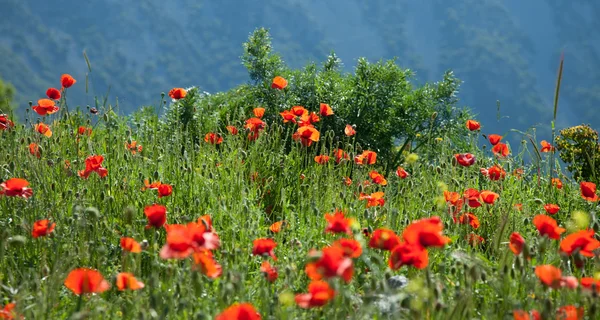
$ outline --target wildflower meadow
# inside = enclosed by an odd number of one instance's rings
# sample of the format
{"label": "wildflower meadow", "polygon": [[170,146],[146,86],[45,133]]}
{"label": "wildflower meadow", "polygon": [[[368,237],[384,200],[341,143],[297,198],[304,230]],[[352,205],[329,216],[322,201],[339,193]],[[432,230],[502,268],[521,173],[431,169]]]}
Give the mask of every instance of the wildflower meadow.
{"label": "wildflower meadow", "polygon": [[166,88],[155,106],[144,106],[130,116],[118,115],[118,105],[98,96],[90,105],[69,99],[71,90],[88,90],[88,79],[76,79],[68,74],[56,75],[56,87],[39,94],[19,119],[11,113],[0,116],[0,319],[597,319],[600,285],[596,180],[575,178],[558,162],[553,121],[551,135],[538,137],[535,132],[489,132],[468,109],[458,108],[458,82],[448,72],[440,82],[417,87],[410,83],[411,73],[390,62],[360,62],[353,74],[342,74],[333,55],[321,66],[312,65],[292,71],[271,51],[267,33],[259,29],[244,46],[243,64],[248,68],[251,82],[225,93],[208,94],[195,87]]}

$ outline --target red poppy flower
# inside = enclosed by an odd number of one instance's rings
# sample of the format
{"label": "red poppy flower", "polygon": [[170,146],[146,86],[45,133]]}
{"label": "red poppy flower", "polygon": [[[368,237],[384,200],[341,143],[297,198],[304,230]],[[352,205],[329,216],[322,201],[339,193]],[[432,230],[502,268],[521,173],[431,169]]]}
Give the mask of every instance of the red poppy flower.
{"label": "red poppy flower", "polygon": [[78,295],[90,293],[101,293],[109,289],[110,285],[103,277],[101,273],[95,270],[86,268],[79,268],[71,271],[68,275],[64,282],[64,285],[75,294]]}
{"label": "red poppy flower", "polygon": [[256,118],[251,118],[246,120],[244,127],[244,128],[249,130],[250,132],[248,136],[249,140],[255,140],[259,137],[259,132],[265,128],[266,124],[266,123],[261,120],[261,119],[254,117]]}
{"label": "red poppy flower", "polygon": [[333,242],[332,246],[336,246],[342,248],[346,257],[353,258],[358,258],[362,253],[362,247],[360,243],[356,240],[352,239],[347,239],[343,238]]}
{"label": "red poppy flower", "polygon": [[91,127],[79,126],[78,130],[78,134],[81,135],[86,135],[90,136],[92,133],[92,129]]}
{"label": "red poppy flower", "polygon": [[548,214],[553,215],[557,213],[560,209],[561,208],[557,205],[555,204],[547,204],[543,206],[545,210]]}
{"label": "red poppy flower", "polygon": [[181,88],[174,88],[170,90],[168,94],[172,99],[177,100],[185,98],[187,94],[187,92],[185,89]]}
{"label": "red poppy flower", "polygon": [[564,306],[558,309],[557,311],[557,315],[556,319],[565,320],[580,320],[584,319],[584,309],[585,308],[581,307],[578,308],[572,305],[567,305],[569,306]]}
{"label": "red poppy flower", "polygon": [[60,79],[61,84],[63,88],[68,88],[75,84],[76,82],[76,81],[71,75],[67,74],[63,74]]}
{"label": "red poppy flower", "polygon": [[211,251],[206,249],[201,249],[193,253],[193,257],[194,263],[192,269],[197,270],[201,272],[208,277],[214,279],[220,277],[222,274],[222,266],[216,262]]}
{"label": "red poppy flower", "polygon": [[202,216],[197,222],[192,222],[187,224],[188,233],[191,238],[192,244],[195,249],[201,249],[214,250],[220,246],[220,240],[218,234],[213,231],[211,226],[210,217],[206,216]]}
{"label": "red poppy flower", "polygon": [[576,232],[567,236],[561,241],[560,246],[561,251],[569,256],[578,251],[582,255],[588,257],[594,257],[593,251],[600,247],[600,242],[594,238],[595,231],[591,229],[589,230],[584,230]]}
{"label": "red poppy flower", "polygon": [[363,165],[363,164],[367,164],[371,165],[376,163],[377,155],[377,153],[373,151],[367,150],[366,150],[360,155],[356,156],[354,160],[356,164]]}
{"label": "red poppy flower", "polygon": [[323,306],[333,299],[335,295],[335,291],[331,288],[327,282],[323,281],[312,281],[308,287],[308,293],[304,294],[298,294],[294,297],[297,305],[302,308],[308,308],[319,307]]}
{"label": "red poppy flower", "polygon": [[40,149],[38,144],[32,142],[28,147],[29,149],[30,154],[37,157],[37,158],[41,158],[41,154]]}
{"label": "red poppy flower", "polygon": [[348,186],[352,185],[352,181],[350,177],[344,177],[343,179],[343,183],[347,186]]}
{"label": "red poppy flower", "polygon": [[345,233],[351,235],[352,233],[350,225],[351,223],[351,219],[345,217],[344,213],[337,208],[333,214],[326,213],[324,216],[328,223],[325,229],[325,232],[336,233]]}
{"label": "red poppy flower", "polygon": [[204,141],[207,143],[214,144],[212,145],[221,144],[223,141],[223,139],[219,134],[215,133],[207,133],[204,138]]}
{"label": "red poppy flower", "polygon": [[493,205],[498,198],[499,198],[499,194],[493,192],[488,190],[483,190],[485,191],[481,191],[480,196],[483,202],[484,202],[487,204]]}
{"label": "red poppy flower", "polygon": [[387,181],[384,177],[383,175],[374,170],[372,170],[369,174],[369,176],[372,180],[373,183],[384,186],[387,185]]}
{"label": "red poppy flower", "polygon": [[49,220],[45,219],[43,220],[39,220],[34,223],[32,233],[33,238],[36,238],[49,235],[51,233],[52,233],[55,227],[55,223],[50,223]]}
{"label": "red poppy flower", "polygon": [[276,268],[272,266],[267,260],[263,261],[261,265],[260,270],[264,275],[268,282],[274,282],[278,277],[278,273]]}
{"label": "red poppy flower", "polygon": [[251,304],[247,303],[238,304],[236,303],[226,309],[221,313],[215,317],[215,320],[260,320],[261,318],[260,314],[256,310]]}
{"label": "red poppy flower", "polygon": [[541,147],[540,152],[544,153],[545,152],[550,152],[554,151],[554,147],[549,143],[545,140],[542,140],[541,143],[542,149]]}
{"label": "red poppy flower", "polygon": [[470,234],[466,236],[467,242],[472,246],[477,246],[485,242],[485,240],[482,236],[472,233],[470,233]]}
{"label": "red poppy flower", "polygon": [[398,167],[396,171],[395,171],[397,176],[402,179],[406,179],[410,174],[403,168],[402,167]]}
{"label": "red poppy flower", "polygon": [[505,143],[500,142],[497,144],[491,149],[493,153],[497,156],[502,157],[507,157],[510,153],[510,151],[508,147]]}
{"label": "red poppy flower", "polygon": [[411,265],[418,269],[422,269],[428,266],[428,254],[427,250],[423,247],[417,244],[410,244],[405,242],[400,244],[391,250],[389,261],[389,265],[392,270],[396,270],[405,265]]}
{"label": "red poppy flower", "polygon": [[456,160],[461,166],[468,167],[474,164],[476,159],[474,155],[469,153],[465,153],[461,154],[455,154],[455,158]]}
{"label": "red poppy flower", "polygon": [[377,249],[387,250],[391,250],[395,247],[400,244],[400,237],[393,231],[389,229],[381,228],[374,231],[369,242],[369,247]]}
{"label": "red poppy flower", "polygon": [[122,272],[117,275],[116,280],[116,285],[119,291],[130,290],[138,290],[144,288],[144,283],[136,279],[132,273]]}
{"label": "red poppy flower", "polygon": [[162,184],[157,187],[158,194],[158,198],[169,196],[172,194],[173,188],[171,185],[167,184]]}
{"label": "red poppy flower", "polygon": [[545,235],[552,239],[558,240],[561,234],[565,232],[565,229],[558,227],[556,220],[546,215],[538,215],[533,218],[533,223],[537,228],[541,237]]}
{"label": "red poppy flower", "polygon": [[502,136],[500,135],[494,134],[490,134],[488,137],[489,142],[494,146],[498,144],[502,139]]}
{"label": "red poppy flower", "polygon": [[317,155],[319,156],[315,156],[314,159],[315,162],[322,165],[327,164],[327,163],[330,159],[330,157],[326,155]]}
{"label": "red poppy flower", "polygon": [[516,255],[519,255],[522,251],[525,244],[525,239],[517,232],[513,232],[510,237],[509,243],[509,247],[512,252]]}
{"label": "red poppy flower", "polygon": [[30,198],[33,194],[32,189],[27,187],[30,184],[27,180],[19,178],[11,178],[0,184],[0,195],[4,194],[6,196],[12,196],[26,198]]}
{"label": "red poppy flower", "polygon": [[86,166],[84,170],[78,172],[79,176],[85,179],[87,179],[92,172],[96,172],[101,178],[106,177],[108,173],[107,169],[102,167],[102,163],[104,159],[102,155],[93,155],[86,158],[85,162]]}
{"label": "red poppy flower", "polygon": [[60,100],[61,96],[61,92],[58,89],[54,88],[49,88],[48,90],[47,88],[46,94],[49,99],[58,100]]}
{"label": "red poppy flower", "polygon": [[15,319],[16,315],[14,309],[16,306],[16,304],[14,303],[8,303],[1,309],[0,310],[0,319],[5,319],[10,320]]}
{"label": "red poppy flower", "polygon": [[50,137],[52,136],[52,132],[50,128],[46,124],[42,123],[39,123],[35,125],[35,131],[49,138]]}
{"label": "red poppy flower", "polygon": [[552,178],[551,181],[552,185],[556,187],[558,189],[562,189],[563,185],[561,180],[558,178]]}
{"label": "red poppy flower", "polygon": [[325,117],[326,116],[330,116],[334,114],[333,110],[332,109],[329,105],[324,103],[320,103],[320,112],[319,112],[321,116]]}
{"label": "red poppy flower", "polygon": [[137,152],[142,152],[143,148],[141,145],[137,146],[137,141],[131,141],[130,143],[126,142],[125,143],[125,148],[131,152],[134,156]]}
{"label": "red poppy flower", "polygon": [[302,106],[293,106],[289,111],[297,117],[301,117],[309,114],[309,111]]}
{"label": "red poppy flower", "polygon": [[[596,280],[595,278],[587,277],[583,277],[582,279],[581,277],[580,283],[583,288],[591,290],[595,290],[598,293],[600,293],[600,280]],[[595,287],[595,289],[592,288],[593,284]]]}
{"label": "red poppy flower", "polygon": [[120,240],[120,245],[123,250],[128,252],[135,253],[139,253],[143,250],[141,250],[141,246],[135,239],[128,237],[122,237]]}
{"label": "red poppy flower", "polygon": [[280,76],[276,76],[272,81],[271,88],[281,90],[286,88],[288,84],[288,81],[284,78]]}
{"label": "red poppy flower", "polygon": [[150,183],[148,179],[145,179],[144,182],[144,187],[142,187],[141,191],[144,191],[148,189],[151,190],[157,190],[158,188],[162,183],[159,181],[157,181]]}
{"label": "red poppy flower", "polygon": [[255,239],[253,242],[253,252],[252,250],[253,255],[260,255],[262,256],[266,254],[270,256],[271,256],[276,262],[277,258],[274,253],[274,249],[277,245],[275,241],[273,239],[265,238],[261,238],[259,239]]}
{"label": "red poppy flower", "polygon": [[591,182],[581,182],[580,185],[581,195],[583,199],[594,202],[599,200],[598,194],[597,196],[596,194],[596,184],[595,184]]}
{"label": "red poppy flower", "polygon": [[551,265],[540,265],[535,268],[535,274],[540,280],[543,284],[549,287],[556,288],[560,287],[560,281],[562,277],[562,273],[560,269]]}
{"label": "red poppy flower", "polygon": [[463,196],[467,201],[468,206],[472,208],[476,208],[481,206],[481,204],[479,201],[481,198],[479,191],[475,189],[471,188],[467,189],[466,189],[463,195]]}
{"label": "red poppy flower", "polygon": [[166,217],[167,209],[165,206],[158,204],[153,204],[153,205],[145,207],[144,212],[148,220],[148,224],[146,227],[146,229],[153,227],[156,228],[161,228],[166,222]]}
{"label": "red poppy flower", "polygon": [[60,108],[56,106],[54,101],[50,99],[39,99],[38,101],[38,105],[33,106],[32,109],[38,114],[42,116],[49,115],[57,112]]}
{"label": "red poppy flower", "polygon": [[160,257],[163,259],[184,259],[190,256],[194,250],[192,236],[187,226],[179,224],[170,224],[164,226],[167,233],[166,240],[166,244],[162,248],[160,252]]}
{"label": "red poppy flower", "polygon": [[403,239],[409,244],[419,245],[424,248],[431,247],[442,247],[449,243],[450,239],[442,235],[443,229],[443,223],[439,217],[433,217],[431,218],[427,218],[414,221],[406,227],[402,234]]}
{"label": "red poppy flower", "polygon": [[282,111],[284,112],[280,112],[280,116],[281,115],[283,119],[283,123],[287,123],[289,122],[296,123],[296,116],[293,112],[286,110]]}
{"label": "red poppy flower", "polygon": [[513,206],[516,210],[521,211],[522,211],[522,204],[520,203],[518,203]]}
{"label": "red poppy flower", "polygon": [[384,192],[379,191],[381,192],[376,192],[369,195],[362,193],[360,193],[359,200],[367,200],[367,204],[366,206],[367,208],[375,206],[384,206],[385,202],[384,196]]}
{"label": "red poppy flower", "polygon": [[239,134],[238,133],[238,129],[234,126],[229,125],[227,126],[226,127],[226,128],[230,134],[235,135]]}
{"label": "red poppy flower", "polygon": [[320,255],[317,254],[318,260],[306,264],[305,271],[311,280],[320,280],[324,278],[340,277],[346,281],[347,283],[351,281],[353,273],[353,264],[351,259],[346,256],[345,249],[337,246],[324,247]]}
{"label": "red poppy flower", "polygon": [[0,114],[0,130],[5,131],[3,130],[7,130],[13,127],[14,127],[14,123],[9,119],[8,118],[6,114]]}
{"label": "red poppy flower", "polygon": [[298,128],[297,132],[293,134],[293,139],[296,140],[300,140],[303,146],[309,146],[314,142],[318,142],[320,137],[320,133],[317,129],[312,126],[304,126],[299,128]]}
{"label": "red poppy flower", "polygon": [[485,168],[481,168],[480,171],[482,174],[490,179],[495,181],[497,180],[504,179],[506,175],[506,171],[500,166],[499,165],[495,165],[487,169]]}
{"label": "red poppy flower", "polygon": [[474,120],[467,120],[466,125],[467,129],[471,131],[475,131],[480,129],[481,127],[480,123]]}
{"label": "red poppy flower", "polygon": [[356,131],[353,126],[352,126],[348,124],[345,127],[344,131],[345,135],[351,137],[349,136],[354,136],[356,133]]}
{"label": "red poppy flower", "polygon": [[259,107],[253,109],[253,113],[255,116],[256,117],[260,119],[264,116],[265,110],[265,108]]}
{"label": "red poppy flower", "polygon": [[350,156],[344,150],[337,148],[333,151],[335,157],[335,161],[337,165],[338,164],[343,160],[349,160],[350,158]]}
{"label": "red poppy flower", "polygon": [[461,215],[459,219],[459,222],[462,224],[468,224],[474,229],[475,229],[479,228],[480,224],[480,222],[478,218],[472,213],[466,213],[462,215]]}
{"label": "red poppy flower", "polygon": [[305,114],[300,117],[300,121],[298,123],[300,127],[305,126],[309,126],[320,121],[320,119],[318,115],[316,113],[312,112],[309,114]]}
{"label": "red poppy flower", "polygon": [[514,320],[540,320],[542,319],[538,311],[532,309],[529,313],[525,311],[521,310],[514,310],[513,313]]}

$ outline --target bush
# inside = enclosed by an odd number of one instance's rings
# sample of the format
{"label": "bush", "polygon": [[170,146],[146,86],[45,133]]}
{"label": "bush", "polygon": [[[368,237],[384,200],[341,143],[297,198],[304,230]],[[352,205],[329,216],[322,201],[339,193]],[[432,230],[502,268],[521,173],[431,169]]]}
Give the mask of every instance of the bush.
{"label": "bush", "polygon": [[556,139],[557,148],[560,153],[560,157],[567,165],[567,169],[572,173],[575,178],[598,183],[598,174],[600,171],[600,145],[598,141],[598,132],[594,130],[588,125],[583,124],[561,130],[559,135]]}

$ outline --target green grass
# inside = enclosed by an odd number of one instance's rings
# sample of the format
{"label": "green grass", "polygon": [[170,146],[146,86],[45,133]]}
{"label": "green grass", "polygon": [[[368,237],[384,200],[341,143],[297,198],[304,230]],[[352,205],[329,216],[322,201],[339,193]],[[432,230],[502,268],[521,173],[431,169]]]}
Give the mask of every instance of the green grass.
{"label": "green grass", "polygon": [[[242,127],[244,120],[254,115],[248,113],[230,121],[241,130],[236,137],[223,130],[224,143],[216,146],[203,142],[203,136],[193,137],[181,127],[162,125],[163,118],[147,112],[141,120],[117,116],[108,109],[97,115],[75,111],[64,113],[65,109],[45,120],[55,133],[48,139],[33,130],[32,124],[39,121],[30,112],[24,124],[0,133],[0,182],[13,178],[27,178],[34,193],[30,199],[0,196],[0,306],[15,301],[17,313],[28,319],[88,318],[93,319],[211,319],[235,302],[251,302],[265,319],[510,319],[514,309],[538,310],[550,319],[558,307],[569,305],[583,306],[589,318],[593,318],[598,299],[580,289],[546,289],[535,275],[532,267],[548,263],[560,267],[564,275],[593,276],[599,267],[599,258],[585,258],[585,268],[574,269],[573,259],[559,255],[559,241],[541,238],[531,221],[535,215],[544,213],[543,204],[556,203],[562,208],[554,217],[561,226],[571,226],[565,234],[590,226],[597,228],[596,205],[581,198],[578,185],[559,172],[565,186],[559,191],[548,182],[550,164],[545,153],[534,167],[521,160],[532,151],[529,145],[512,146],[509,158],[496,160],[489,150],[476,147],[481,135],[475,132],[453,137],[431,137],[429,146],[419,149],[416,162],[401,164],[411,175],[406,179],[396,177],[393,168],[383,172],[384,158],[373,165],[358,165],[351,161],[319,165],[312,159],[319,154],[331,154],[339,146],[353,157],[363,150],[341,132],[322,132],[320,141],[307,148],[291,139],[295,124],[270,123],[257,141],[249,142]],[[305,310],[296,306],[292,295],[306,292],[309,280],[304,270],[310,249],[320,249],[345,236],[325,233],[326,221],[323,215],[338,208],[357,220],[353,237],[363,244],[363,254],[353,261],[355,272],[350,284],[335,278],[328,280],[337,292],[335,298],[323,307]],[[162,260],[158,254],[166,239],[165,229],[145,229],[144,207],[157,202],[168,207],[167,224],[187,223],[209,214],[222,246],[213,252],[224,273],[215,280],[193,270],[191,260]],[[421,271],[409,265],[393,272],[387,265],[389,253],[369,248],[361,229],[390,228],[399,234],[413,220],[439,215],[452,242],[443,248],[429,248],[429,266]],[[453,223],[443,196],[443,190],[462,192],[469,187],[501,194],[495,204],[470,209],[481,221],[480,229]],[[70,271],[79,267],[98,269],[111,285],[111,289],[101,294],[77,296],[62,285]],[[278,261],[268,260],[279,269],[279,279],[269,284],[259,269],[264,258],[252,255],[253,239],[273,237]],[[108,174],[104,179],[93,173],[87,180],[77,176],[89,155],[103,155]],[[513,230],[523,234],[532,257],[530,261],[516,256],[508,249],[508,239]],[[114,283],[117,272],[132,272],[146,287],[137,291],[118,291]],[[34,221],[49,218],[57,227],[49,236],[35,239],[30,235]],[[146,248],[139,254],[125,254],[119,245],[121,236],[149,242]],[[158,198],[156,190],[141,191],[145,179],[174,185],[172,196]],[[491,181],[478,171],[498,163],[509,173],[504,180]],[[393,314],[382,313],[375,302],[382,296],[394,296],[401,302]],[[385,206],[367,208],[359,193],[385,192]],[[453,165],[454,153],[473,152],[478,160],[469,168]],[[376,169],[387,177],[388,186],[359,186]],[[385,283],[390,276],[404,274],[410,281],[406,288],[394,291]],[[281,233],[271,234],[269,226],[280,219],[288,222]],[[471,246],[465,238],[473,232],[486,239],[481,245]],[[570,224],[576,210],[583,211],[589,223]],[[134,155],[123,145],[134,139],[144,150]],[[30,155],[28,145],[33,141],[41,147],[41,158]],[[79,125],[93,126],[92,136],[77,136]],[[453,140],[472,141],[470,150],[457,150]],[[525,169],[522,179],[510,173],[519,167]],[[354,183],[346,187],[342,179],[349,175]],[[265,105],[267,115],[279,113],[270,106]],[[513,208],[520,202],[522,211]]]}

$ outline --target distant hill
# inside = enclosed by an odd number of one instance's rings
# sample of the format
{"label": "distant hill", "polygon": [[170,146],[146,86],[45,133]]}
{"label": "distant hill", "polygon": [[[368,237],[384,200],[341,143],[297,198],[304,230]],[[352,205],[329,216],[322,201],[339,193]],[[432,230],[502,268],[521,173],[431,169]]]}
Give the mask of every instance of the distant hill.
{"label": "distant hill", "polygon": [[[472,107],[490,130],[504,133],[510,128],[524,129],[541,122],[548,123],[551,117],[554,83],[561,50],[565,52],[565,70],[558,127],[586,122],[600,127],[600,116],[594,111],[600,100],[600,63],[600,36],[597,32],[600,2],[577,3],[560,0],[532,0],[525,2],[514,0],[409,1],[309,0],[220,1],[175,0],[167,2],[155,0],[130,2],[112,0],[84,3],[78,1],[4,0],[1,5],[0,37],[0,76],[17,88],[18,112],[23,112],[29,100],[37,100],[49,86],[57,86],[61,73],[71,73],[80,83],[70,91],[70,100],[77,105],[94,104],[94,97],[108,94],[113,105],[118,98],[121,112],[128,113],[142,105],[156,104],[162,93],[176,86],[198,86],[209,92],[225,90],[250,80],[238,57],[242,54],[242,44],[256,27],[269,27],[275,49],[291,67],[301,67],[310,60],[320,64],[333,49],[351,73],[357,58],[363,56],[372,61],[397,57],[399,65],[415,70],[417,82],[438,80],[446,69],[452,69],[464,83],[459,97],[464,105]],[[85,49],[92,67],[86,95],[85,82],[87,67],[82,54]],[[497,122],[497,100],[500,100],[500,117],[509,117]]]}

